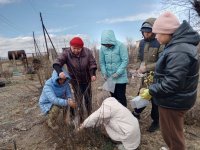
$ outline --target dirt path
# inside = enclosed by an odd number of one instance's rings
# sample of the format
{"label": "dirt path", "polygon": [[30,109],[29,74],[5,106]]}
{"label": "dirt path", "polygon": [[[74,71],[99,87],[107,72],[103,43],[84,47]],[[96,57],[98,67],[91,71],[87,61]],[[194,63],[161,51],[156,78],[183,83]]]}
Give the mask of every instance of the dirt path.
{"label": "dirt path", "polygon": [[39,86],[38,82],[29,81],[20,78],[20,79],[16,80],[11,84],[5,87],[0,89],[0,126],[1,130],[0,131],[0,149],[14,149],[15,142],[18,149],[34,149],[37,145],[45,136],[43,133],[49,133],[44,131],[45,129],[43,125],[44,120],[41,116],[38,106]]}
{"label": "dirt path", "polygon": [[[62,122],[60,126],[61,126],[60,131],[54,132],[47,127],[45,121],[45,117],[41,113],[38,106],[38,98],[40,94],[40,86],[38,81],[32,81],[28,80],[23,77],[23,78],[14,79],[12,84],[0,89],[0,150],[4,150],[15,149],[15,145],[18,150],[37,150],[70,149],[75,149],[70,147],[70,143],[66,144],[65,141],[67,142],[69,137],[73,139],[74,138],[79,138],[78,140],[74,140],[76,145],[80,144],[81,140],[91,146],[85,149],[94,149],[98,150],[100,148],[89,140],[97,136],[97,133],[93,133],[92,137],[84,135],[85,138],[71,134],[71,129],[68,127],[63,128]],[[146,130],[150,124],[150,105],[144,112],[141,117],[140,124],[141,125],[142,139],[140,149],[143,150],[158,150],[160,147],[165,145],[161,135],[160,131],[153,133],[148,133]],[[188,150],[200,150],[200,127],[193,125],[185,125],[185,133],[187,145]],[[101,80],[93,85],[93,95],[94,99],[98,98],[103,92],[96,89],[104,82]],[[127,91],[127,95],[134,95],[134,84],[128,86]],[[113,149],[113,146],[106,145],[107,147],[103,149]],[[79,147],[78,149],[84,149]],[[70,136],[65,136],[67,134]]]}

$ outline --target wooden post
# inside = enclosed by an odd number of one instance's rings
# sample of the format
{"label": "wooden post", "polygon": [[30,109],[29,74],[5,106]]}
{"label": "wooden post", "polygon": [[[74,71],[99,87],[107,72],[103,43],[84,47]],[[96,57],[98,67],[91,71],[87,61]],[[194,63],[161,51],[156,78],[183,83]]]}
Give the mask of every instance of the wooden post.
{"label": "wooden post", "polygon": [[32,53],[32,57],[34,60],[34,53]]}
{"label": "wooden post", "polygon": [[0,60],[0,75],[3,71],[2,62]]}
{"label": "wooden post", "polygon": [[16,67],[17,67],[15,56],[15,55],[14,51],[12,54],[13,60],[13,66]]}
{"label": "wooden post", "polygon": [[48,58],[49,60],[49,52],[47,42],[45,31],[45,27],[43,21],[41,12],[40,11],[40,16],[42,25],[43,33],[45,41],[45,43],[47,51]]}

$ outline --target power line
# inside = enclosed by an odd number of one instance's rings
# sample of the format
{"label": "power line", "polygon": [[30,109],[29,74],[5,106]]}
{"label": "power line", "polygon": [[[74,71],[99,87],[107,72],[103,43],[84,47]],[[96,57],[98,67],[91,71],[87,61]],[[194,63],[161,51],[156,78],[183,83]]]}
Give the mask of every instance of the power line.
{"label": "power line", "polygon": [[18,29],[20,28],[15,25],[17,24],[12,23],[9,19],[4,16],[0,14],[0,20],[3,22],[16,31],[20,33],[22,32],[21,29]]}
{"label": "power line", "polygon": [[28,0],[28,2],[35,13],[38,15],[39,11],[37,10],[35,6],[32,2],[31,0]]}

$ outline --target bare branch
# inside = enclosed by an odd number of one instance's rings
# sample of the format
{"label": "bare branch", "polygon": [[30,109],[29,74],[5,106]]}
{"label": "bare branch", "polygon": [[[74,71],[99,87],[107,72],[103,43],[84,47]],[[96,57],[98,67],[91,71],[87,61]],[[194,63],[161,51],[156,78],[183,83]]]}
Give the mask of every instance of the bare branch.
{"label": "bare branch", "polygon": [[163,9],[165,10],[169,10],[181,17],[182,19],[186,19],[195,29],[199,31],[200,29],[200,27],[198,23],[200,22],[200,0],[171,0],[165,1],[167,0],[162,0],[161,4],[163,5]]}
{"label": "bare branch", "polygon": [[200,18],[200,1],[198,0],[194,0],[192,1],[191,2],[191,3],[193,7],[194,10],[196,11]]}

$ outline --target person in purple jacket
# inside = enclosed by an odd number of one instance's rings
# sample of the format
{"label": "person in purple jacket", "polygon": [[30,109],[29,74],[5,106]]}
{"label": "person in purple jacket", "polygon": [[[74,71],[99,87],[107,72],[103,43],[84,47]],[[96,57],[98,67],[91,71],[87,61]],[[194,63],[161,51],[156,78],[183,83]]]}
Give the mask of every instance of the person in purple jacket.
{"label": "person in purple jacket", "polygon": [[[56,71],[60,78],[65,79],[66,77],[63,71],[62,70],[62,66],[66,64],[69,74],[71,78],[70,83],[74,92],[74,93],[75,100],[77,104],[77,108],[79,119],[80,117],[79,122],[82,123],[84,119],[85,110],[84,112],[83,99],[85,105],[87,116],[91,115],[92,109],[92,88],[91,83],[96,80],[96,72],[97,66],[96,61],[93,55],[91,50],[85,47],[84,48],[84,43],[82,39],[79,37],[75,37],[71,39],[69,43],[71,47],[63,48],[63,51],[58,57],[53,65],[53,67]],[[70,109],[71,115],[71,119],[74,119],[75,115],[75,111],[74,109]]]}

